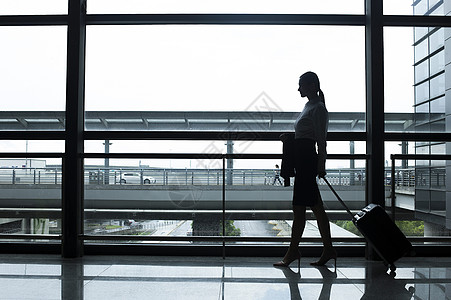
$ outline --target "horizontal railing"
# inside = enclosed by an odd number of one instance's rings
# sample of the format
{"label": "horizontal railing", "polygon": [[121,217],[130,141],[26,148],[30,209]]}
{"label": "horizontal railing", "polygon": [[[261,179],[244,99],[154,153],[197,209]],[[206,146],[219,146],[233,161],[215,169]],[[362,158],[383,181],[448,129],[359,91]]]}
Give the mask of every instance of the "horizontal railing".
{"label": "horizontal railing", "polygon": [[[138,168],[122,166],[109,168],[99,167],[85,167],[84,172],[84,180],[85,184],[93,185],[107,185],[111,184],[116,185],[128,184],[141,185],[151,184],[164,185],[222,185],[222,169],[197,169],[187,168],[183,169],[171,168]],[[0,184],[62,184],[62,168],[60,167],[24,168],[0,167]],[[283,178],[277,176],[281,170],[277,169],[226,169],[226,177],[229,177],[228,185],[283,185]],[[327,169],[329,181],[334,184],[347,186],[352,185],[364,185],[365,179],[365,169],[358,168],[356,169]]]}
{"label": "horizontal railing", "polygon": [[[222,185],[221,169],[202,169],[148,168],[118,167],[92,167],[86,166],[84,172],[85,184],[130,184],[189,185]],[[62,167],[55,166],[48,168],[40,168],[0,167],[0,184],[62,184]],[[227,159],[281,159],[281,154],[165,154],[138,153],[126,154],[84,154],[85,158],[148,158],[171,159],[212,159],[216,160]],[[275,181],[277,169],[226,169],[227,184],[244,185],[266,185],[281,184],[281,181]],[[364,185],[365,177],[365,169],[327,169],[328,175],[331,182],[336,185]],[[365,155],[329,155],[328,159],[366,159]],[[128,181],[125,174],[133,174]],[[13,157],[21,157],[16,152]]]}
{"label": "horizontal railing", "polygon": [[[391,213],[392,219],[396,219],[395,215],[396,211],[396,191],[400,186],[399,182],[405,182],[405,177],[408,177],[407,182],[408,185],[419,189],[437,188],[445,191],[446,183],[446,170],[445,172],[446,163],[441,167],[422,164],[414,168],[404,169],[396,169],[396,160],[402,160],[406,161],[410,160],[421,161],[445,161],[451,159],[451,155],[446,155],[416,154],[391,154],[391,171],[390,178],[395,178],[395,180],[390,180],[391,191],[390,198]],[[422,172],[425,170],[429,172]]]}

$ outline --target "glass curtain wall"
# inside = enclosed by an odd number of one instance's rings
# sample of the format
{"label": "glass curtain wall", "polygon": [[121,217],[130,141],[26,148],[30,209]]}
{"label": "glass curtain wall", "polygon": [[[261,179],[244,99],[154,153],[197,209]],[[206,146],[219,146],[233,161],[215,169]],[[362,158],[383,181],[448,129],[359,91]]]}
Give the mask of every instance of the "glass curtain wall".
{"label": "glass curtain wall", "polygon": [[[427,135],[436,134],[440,135],[447,132],[446,121],[447,116],[446,99],[446,45],[448,28],[439,26],[423,26],[427,23],[422,26],[384,27],[385,69],[385,95],[386,131],[416,133],[423,138],[411,141],[405,140],[392,147],[394,151],[388,152],[392,154],[398,153],[404,155],[445,155],[450,153],[446,149],[446,140],[438,139],[428,142]],[[447,197],[446,170],[447,162],[446,157],[432,160],[422,159],[416,159],[399,159],[395,161],[396,167],[395,178],[389,178],[395,182],[397,206],[413,207],[415,214],[410,217],[412,224],[420,225],[410,228],[416,228],[424,237],[449,235],[449,228],[446,215]],[[422,0],[412,2],[410,9],[395,11],[399,14],[428,17],[449,15],[446,9],[448,1],[434,1]],[[404,124],[402,129],[387,128],[388,119],[390,114],[399,115],[399,122]],[[384,10],[385,14],[394,14],[392,2],[384,1]],[[404,49],[402,58],[398,54],[400,48]]]}
{"label": "glass curtain wall", "polygon": [[[0,234],[8,236],[7,242],[29,242],[31,237],[35,241],[47,243],[57,242],[61,233],[61,203],[62,157],[64,150],[64,142],[56,137],[51,140],[45,140],[44,131],[56,131],[63,132],[65,128],[65,99],[67,26],[0,26],[0,36],[2,43],[0,58],[2,69],[0,73],[0,97],[2,101],[2,110],[0,114],[0,129],[3,137],[14,132],[20,132],[18,136],[13,135],[0,141],[0,191],[1,197]],[[53,5],[38,7],[34,4],[25,9],[15,4],[1,11],[5,14],[37,14],[56,11],[64,12],[64,8]],[[39,131],[33,136],[26,133],[30,131]],[[46,236],[42,240],[39,236]]]}
{"label": "glass curtain wall", "polygon": [[[450,62],[446,60],[448,50],[445,46],[449,37],[449,28],[436,26],[434,27],[415,27],[413,31],[414,62],[415,75],[414,79],[415,95],[415,101],[413,106],[415,111],[415,130],[421,132],[445,132],[449,131],[446,120],[449,113],[446,103],[446,91],[450,86],[446,79],[447,66]],[[417,183],[415,187],[417,214],[424,222],[426,236],[448,236],[451,228],[447,223],[446,209],[449,196],[447,191],[450,187],[446,184],[447,166],[447,160],[416,160]],[[430,1],[423,0],[414,2],[413,9],[414,15],[424,16],[445,15],[449,14],[447,1]],[[443,155],[448,154],[446,141],[420,141],[415,143],[415,149],[417,154]]]}
{"label": "glass curtain wall", "polygon": [[[229,132],[246,132],[252,138],[241,140],[182,141],[93,141],[86,144],[85,151],[102,153],[201,153],[200,157],[163,159],[142,157],[135,159],[114,160],[107,158],[97,164],[92,160],[85,160],[85,175],[90,178],[85,186],[85,232],[92,239],[114,234],[147,236],[150,241],[175,237],[196,238],[200,236],[223,236],[222,228],[224,223],[226,236],[251,238],[288,237],[291,226],[290,215],[292,188],[284,188],[280,174],[281,158],[255,159],[230,158],[225,160],[224,178],[222,159],[208,159],[209,155],[232,154],[281,154],[282,143],[278,141],[261,141],[267,133],[292,132],[294,120],[306,102],[298,93],[298,78],[302,73],[312,69],[320,76],[323,89],[327,96],[327,107],[331,114],[330,131],[364,132],[365,87],[364,78],[364,28],[360,26],[191,25],[133,26],[87,26],[86,76],[86,131],[142,131],[151,133],[168,131],[197,132],[215,132],[218,139]],[[356,194],[345,195],[355,208],[365,204],[364,186],[365,161],[328,161],[331,181],[343,187],[356,184]],[[338,79],[346,68],[348,80],[354,82],[354,94],[348,95],[344,106],[341,97],[342,84]],[[97,183],[102,183],[105,195],[111,188],[116,198],[113,206],[103,206],[98,199]],[[350,142],[329,144],[329,153],[351,154]],[[103,220],[88,217],[91,210],[110,209],[111,216]],[[145,210],[141,216],[125,218],[117,213],[124,209],[132,211]],[[323,185],[327,204],[335,210],[341,210]],[[355,234],[345,235],[339,226],[334,226],[341,237],[349,237]],[[316,225],[312,225],[313,237],[319,237]],[[360,146],[352,152],[364,154],[364,149]],[[111,205],[114,201],[103,201]],[[330,55],[331,46],[335,51]],[[223,220],[223,208],[226,216]]]}
{"label": "glass curtain wall", "polygon": [[[403,221],[418,222],[423,231],[415,234],[405,230],[408,236],[446,235],[446,209],[448,189],[446,182],[447,160],[403,159],[394,162],[398,172],[389,174],[391,154],[447,154],[446,60],[447,28],[429,25],[425,19],[402,19],[387,15],[429,16],[437,24],[446,13],[444,1],[384,1],[384,12],[371,12],[382,21],[384,41],[384,75],[369,67],[367,51],[377,49],[377,42],[366,43],[364,1],[280,1],[242,1],[214,5],[205,1],[155,1],[151,3],[90,0],[82,28],[86,25],[85,57],[77,66],[67,69],[67,34],[70,22],[67,8],[48,0],[38,9],[33,5],[10,7],[0,19],[0,34],[6,45],[0,51],[4,67],[0,96],[8,100],[0,114],[2,170],[0,180],[6,199],[1,203],[2,224],[15,224],[16,231],[3,230],[2,234],[17,234],[16,239],[26,240],[25,234],[43,234],[48,240],[60,238],[62,187],[66,150],[63,142],[81,143],[73,138],[74,128],[66,130],[66,72],[84,68],[82,91],[84,121],[79,130],[83,132],[82,196],[78,200],[83,213],[82,228],[71,228],[83,236],[87,244],[141,244],[182,246],[219,245],[225,242],[243,246],[255,243],[269,243],[278,246],[287,241],[291,228],[290,202],[292,187],[284,188],[279,174],[281,146],[278,134],[293,130],[293,122],[305,103],[297,91],[299,74],[311,70],[319,75],[330,115],[327,173],[331,181],[353,210],[361,209],[368,199],[367,123],[366,106],[379,100],[367,95],[368,78],[384,76],[384,131],[369,142],[384,142],[384,165],[375,167],[384,170],[385,207]],[[337,243],[359,243],[363,241],[321,180],[320,188],[331,217],[334,238]],[[305,241],[320,245],[315,222],[309,219],[310,233]],[[389,202],[393,181],[398,185],[396,192],[399,202]],[[17,15],[29,15],[22,21]]]}

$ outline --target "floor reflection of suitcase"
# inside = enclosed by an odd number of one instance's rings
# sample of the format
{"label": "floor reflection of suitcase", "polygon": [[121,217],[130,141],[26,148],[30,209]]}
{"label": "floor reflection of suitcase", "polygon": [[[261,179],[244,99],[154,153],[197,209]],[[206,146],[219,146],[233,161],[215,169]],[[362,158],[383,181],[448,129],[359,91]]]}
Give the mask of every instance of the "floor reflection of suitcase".
{"label": "floor reflection of suitcase", "polygon": [[370,245],[374,248],[376,252],[393,273],[396,269],[394,262],[404,256],[412,250],[412,246],[405,236],[392,220],[381,206],[374,204],[369,204],[354,216],[346,205],[327,180],[324,178],[326,183],[337,198],[351,216],[354,224],[362,234]]}

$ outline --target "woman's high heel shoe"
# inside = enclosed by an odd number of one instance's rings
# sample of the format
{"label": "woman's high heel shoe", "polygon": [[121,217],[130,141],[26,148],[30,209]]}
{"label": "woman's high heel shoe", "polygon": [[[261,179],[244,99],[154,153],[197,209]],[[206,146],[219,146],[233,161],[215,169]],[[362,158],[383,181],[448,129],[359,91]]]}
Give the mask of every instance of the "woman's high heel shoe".
{"label": "woman's high heel shoe", "polygon": [[300,252],[297,252],[296,256],[292,259],[288,261],[282,260],[278,262],[273,264],[274,267],[289,267],[289,266],[293,261],[298,260],[298,274],[300,271],[300,262],[301,256]]}
{"label": "woman's high heel shoe", "polygon": [[333,259],[334,261],[334,267],[336,271],[336,269],[337,253],[334,251],[327,254],[323,254],[319,260],[315,262],[309,263],[313,266],[324,266],[329,260]]}

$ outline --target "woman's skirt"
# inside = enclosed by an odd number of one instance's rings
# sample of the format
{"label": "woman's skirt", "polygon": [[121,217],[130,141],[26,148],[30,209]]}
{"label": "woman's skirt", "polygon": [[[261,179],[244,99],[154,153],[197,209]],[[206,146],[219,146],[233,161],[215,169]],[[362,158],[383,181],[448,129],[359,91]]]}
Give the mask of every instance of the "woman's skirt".
{"label": "woman's skirt", "polygon": [[314,206],[319,200],[319,191],[316,179],[317,175],[317,169],[318,157],[314,141],[310,139],[295,139],[295,176],[293,196],[293,205],[310,206]]}

